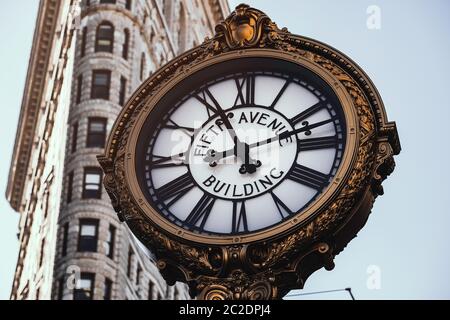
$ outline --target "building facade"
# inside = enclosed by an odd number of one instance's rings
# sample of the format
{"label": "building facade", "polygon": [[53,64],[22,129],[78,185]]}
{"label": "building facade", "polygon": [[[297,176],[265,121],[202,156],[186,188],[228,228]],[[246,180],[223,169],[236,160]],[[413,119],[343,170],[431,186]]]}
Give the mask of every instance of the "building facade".
{"label": "building facade", "polygon": [[102,153],[109,131],[126,100],[139,85],[160,66],[182,52],[202,42],[205,37],[213,34],[214,26],[229,14],[227,0],[63,0],[40,0],[38,15],[11,166],[6,196],[14,209],[20,214],[19,231],[20,250],[10,299],[184,299],[189,297],[185,285],[167,286],[153,262],[151,254],[137,241],[126,226],[120,223],[101,184],[102,174],[95,156]]}

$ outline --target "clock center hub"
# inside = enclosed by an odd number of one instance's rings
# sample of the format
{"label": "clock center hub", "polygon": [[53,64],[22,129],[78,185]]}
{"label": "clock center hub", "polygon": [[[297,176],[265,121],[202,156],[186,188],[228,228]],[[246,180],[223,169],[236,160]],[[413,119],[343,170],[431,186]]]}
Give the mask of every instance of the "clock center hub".
{"label": "clock center hub", "polygon": [[[210,118],[195,135],[189,153],[189,169],[198,186],[211,195],[226,199],[240,199],[251,198],[271,190],[281,182],[292,166],[296,159],[297,153],[297,143],[295,135],[282,139],[276,139],[280,134],[294,130],[288,120],[281,114],[274,110],[261,107],[241,107],[227,110],[222,117],[218,115]],[[244,170],[249,168],[256,170]],[[271,139],[270,143],[266,142]]]}

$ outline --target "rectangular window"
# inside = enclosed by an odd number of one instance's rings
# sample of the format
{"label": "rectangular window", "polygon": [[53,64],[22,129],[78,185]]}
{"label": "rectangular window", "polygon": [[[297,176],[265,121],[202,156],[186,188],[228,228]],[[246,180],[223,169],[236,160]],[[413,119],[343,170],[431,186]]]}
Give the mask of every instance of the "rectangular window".
{"label": "rectangular window", "polygon": [[64,293],[64,289],[65,281],[64,276],[59,279],[58,284],[57,300],[63,300]]}
{"label": "rectangular window", "polygon": [[73,171],[68,174],[67,185],[67,203],[71,203],[72,201],[73,186],[74,178],[74,173]]}
{"label": "rectangular window", "polygon": [[48,216],[50,205],[50,190],[47,189],[44,195],[44,218],[45,220]]}
{"label": "rectangular window", "polygon": [[114,257],[115,236],[116,232],[116,228],[112,225],[110,225],[108,231],[108,233],[106,243],[106,254],[109,258],[113,259]]}
{"label": "rectangular window", "polygon": [[110,23],[105,21],[100,24],[97,28],[96,38],[95,51],[98,52],[106,52],[113,53],[114,45],[114,28],[112,24]]}
{"label": "rectangular window", "polygon": [[131,10],[132,6],[132,0],[126,0],[125,7],[127,10]]}
{"label": "rectangular window", "polygon": [[153,295],[154,285],[152,281],[150,279],[148,286],[148,300],[153,300]]}
{"label": "rectangular window", "polygon": [[87,143],[86,147],[91,148],[104,148],[105,144],[106,136],[106,131],[107,119],[103,118],[89,118],[88,122],[88,126]]}
{"label": "rectangular window", "polygon": [[119,101],[119,105],[124,106],[126,97],[126,88],[127,82],[126,78],[122,76],[120,80],[120,84]]}
{"label": "rectangular window", "polygon": [[71,148],[71,152],[73,153],[75,152],[77,148],[78,130],[78,122],[77,122],[72,125],[72,131]]}
{"label": "rectangular window", "polygon": [[135,278],[136,285],[139,285],[140,281],[141,273],[142,273],[142,269],[140,265],[138,263],[136,274],[136,280]]}
{"label": "rectangular window", "polygon": [[81,273],[81,276],[73,292],[73,300],[93,300],[94,290],[95,274],[91,273]]}
{"label": "rectangular window", "polygon": [[81,75],[79,75],[77,79],[77,85],[76,100],[76,104],[79,104],[81,101],[82,96],[82,92],[83,76]]}
{"label": "rectangular window", "polygon": [[105,277],[104,290],[104,300],[111,300],[112,290],[112,281],[110,279],[106,278]]}
{"label": "rectangular window", "polygon": [[130,245],[128,253],[127,270],[127,274],[128,278],[131,278],[131,274],[132,266],[133,255],[134,255],[132,247]]}
{"label": "rectangular window", "polygon": [[45,243],[45,239],[44,237],[41,241],[40,254],[39,263],[39,267],[42,267],[43,262],[44,258]]}
{"label": "rectangular window", "polygon": [[141,54],[140,69],[140,79],[142,82],[144,77],[146,66],[146,60],[145,53],[143,53]]}
{"label": "rectangular window", "polygon": [[61,253],[63,257],[67,255],[67,245],[68,239],[69,223],[65,223],[63,227],[63,232],[62,247],[62,251]]}
{"label": "rectangular window", "polygon": [[83,199],[101,199],[102,189],[101,190],[102,173],[102,169],[93,167],[91,168],[85,168],[84,174],[83,185],[83,191],[82,195]]}
{"label": "rectangular window", "polygon": [[116,2],[116,0],[100,0],[100,3],[103,4],[115,4]]}
{"label": "rectangular window", "polygon": [[129,46],[130,37],[130,33],[128,29],[125,29],[124,32],[124,41],[122,49],[122,57],[126,60],[128,60]]}
{"label": "rectangular window", "polygon": [[92,82],[91,95],[91,99],[100,99],[109,100],[110,85],[111,75],[111,71],[107,70],[94,70],[93,73]]}
{"label": "rectangular window", "polygon": [[80,219],[80,224],[78,242],[78,252],[97,252],[98,232],[98,220],[94,219]]}
{"label": "rectangular window", "polygon": [[[87,27],[84,27],[82,31],[81,48],[81,57],[84,57],[85,55],[86,48],[87,34]],[[85,5],[89,6],[89,0],[88,3]]]}

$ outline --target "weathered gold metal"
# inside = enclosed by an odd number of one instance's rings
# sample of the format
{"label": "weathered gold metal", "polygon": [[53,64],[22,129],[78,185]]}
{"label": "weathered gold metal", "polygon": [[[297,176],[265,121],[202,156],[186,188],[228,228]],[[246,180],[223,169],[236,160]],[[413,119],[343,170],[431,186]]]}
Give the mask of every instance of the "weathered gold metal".
{"label": "weathered gold metal", "polygon": [[[376,89],[368,77],[355,63],[338,51],[317,41],[289,33],[286,29],[280,29],[263,12],[240,4],[227,19],[216,27],[216,35],[199,46],[174,59],[148,79],[133,95],[119,116],[111,132],[105,154],[97,158],[105,172],[104,185],[121,220],[126,222],[139,239],[154,252],[158,260],[157,266],[170,285],[179,280],[188,283],[192,295],[202,299],[279,299],[292,289],[302,288],[308,276],[321,267],[331,270],[334,266],[333,259],[339,253],[364,225],[377,195],[383,194],[382,181],[394,170],[393,156],[399,153],[401,148],[394,122],[388,122],[383,103]],[[195,72],[212,65],[233,59],[241,59],[249,57],[263,57],[293,62],[311,70],[323,79],[334,91],[344,109],[347,131],[347,142],[342,163],[333,181],[323,194],[300,215],[270,229],[236,237],[225,237],[200,235],[171,224],[160,216],[146,200],[138,184],[135,169],[136,147],[140,131],[145,120],[159,100],[181,81]]]}

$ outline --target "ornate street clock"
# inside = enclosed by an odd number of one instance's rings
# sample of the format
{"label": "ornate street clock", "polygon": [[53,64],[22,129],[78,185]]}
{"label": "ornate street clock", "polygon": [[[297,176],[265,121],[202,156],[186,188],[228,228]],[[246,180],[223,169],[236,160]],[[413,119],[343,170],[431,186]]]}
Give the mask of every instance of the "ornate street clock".
{"label": "ornate street clock", "polygon": [[333,257],[338,254],[365,224],[375,198],[384,192],[380,184],[394,169],[393,156],[401,151],[395,123],[388,122],[381,98],[367,75],[346,56],[325,44],[281,30],[262,12],[241,4],[226,20],[217,26],[215,36],[170,62],[146,81],[130,99],[117,120],[110,136],[106,152],[99,160],[105,172],[104,184],[120,217],[155,255],[159,269],[170,285],[179,280],[189,284],[192,295],[204,299],[279,299],[291,289],[302,288],[309,274],[322,267],[333,269]]}

